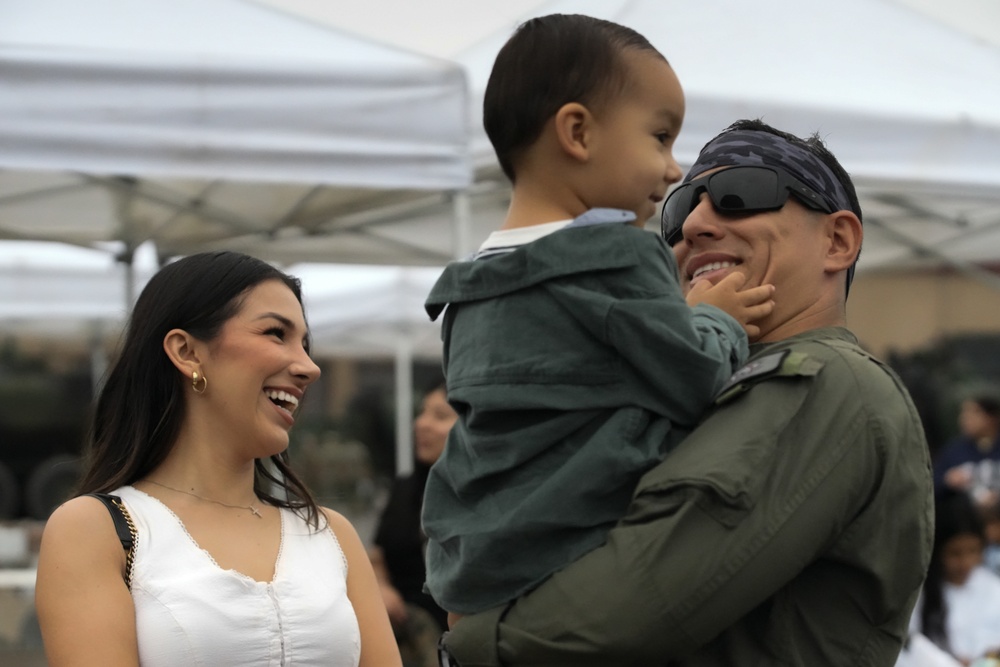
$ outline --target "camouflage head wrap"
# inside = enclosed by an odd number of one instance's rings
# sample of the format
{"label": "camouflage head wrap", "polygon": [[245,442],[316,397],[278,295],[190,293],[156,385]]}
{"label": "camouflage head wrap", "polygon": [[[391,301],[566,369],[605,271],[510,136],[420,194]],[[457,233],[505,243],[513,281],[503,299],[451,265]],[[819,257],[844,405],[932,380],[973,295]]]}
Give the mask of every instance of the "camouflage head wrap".
{"label": "camouflage head wrap", "polygon": [[697,160],[682,182],[689,182],[707,170],[723,166],[769,166],[782,169],[816,192],[832,212],[843,210],[853,210],[844,187],[825,163],[807,150],[793,144],[782,137],[765,131],[753,130],[733,130],[719,135],[702,149]]}

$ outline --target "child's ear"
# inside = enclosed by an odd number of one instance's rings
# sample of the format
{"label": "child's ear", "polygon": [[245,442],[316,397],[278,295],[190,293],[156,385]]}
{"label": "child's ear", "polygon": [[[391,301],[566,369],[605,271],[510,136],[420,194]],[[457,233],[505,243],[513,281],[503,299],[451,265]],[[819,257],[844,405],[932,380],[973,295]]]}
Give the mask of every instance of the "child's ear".
{"label": "child's ear", "polygon": [[593,116],[585,106],[579,103],[573,102],[563,105],[556,113],[554,119],[554,127],[558,144],[567,155],[576,160],[584,162],[589,159],[591,135]]}

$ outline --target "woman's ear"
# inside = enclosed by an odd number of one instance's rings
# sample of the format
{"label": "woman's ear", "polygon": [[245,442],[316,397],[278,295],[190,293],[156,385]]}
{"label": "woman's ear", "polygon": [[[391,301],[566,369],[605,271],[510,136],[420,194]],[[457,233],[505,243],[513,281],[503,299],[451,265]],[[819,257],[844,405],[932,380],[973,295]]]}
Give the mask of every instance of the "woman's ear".
{"label": "woman's ear", "polygon": [[562,105],[554,116],[554,127],[557,143],[564,153],[572,158],[581,162],[586,162],[590,155],[593,121],[593,116],[585,106],[576,102],[572,102]]}
{"label": "woman's ear", "polygon": [[846,270],[855,263],[860,252],[863,238],[863,229],[859,218],[851,211],[842,210],[827,216],[825,220],[828,243],[824,266],[825,271],[832,273],[838,273]]}
{"label": "woman's ear", "polygon": [[187,332],[181,329],[172,329],[165,336],[163,342],[163,348],[169,359],[180,372],[189,378],[195,370],[201,372],[200,342]]}

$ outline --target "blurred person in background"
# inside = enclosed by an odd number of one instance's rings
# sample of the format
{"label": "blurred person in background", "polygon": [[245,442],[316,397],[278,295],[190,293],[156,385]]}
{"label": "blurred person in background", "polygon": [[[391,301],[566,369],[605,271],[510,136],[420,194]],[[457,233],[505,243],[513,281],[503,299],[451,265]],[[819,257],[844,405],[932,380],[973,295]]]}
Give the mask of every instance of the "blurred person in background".
{"label": "blurred person in background", "polygon": [[[968,495],[962,492],[945,491],[938,499],[936,506],[934,545],[927,577],[912,618],[910,644],[917,637],[924,637],[965,666],[1000,648],[1000,578],[982,565],[986,540],[981,515]],[[905,662],[907,656],[905,650],[900,659]]]}
{"label": "blurred person in background", "polygon": [[420,667],[437,665],[437,639],[446,626],[446,614],[423,589],[426,573],[424,555],[426,540],[420,521],[425,486],[430,468],[442,454],[448,435],[458,416],[448,401],[443,379],[432,386],[423,399],[421,409],[414,423],[415,470],[411,475],[396,479],[391,490],[389,500],[382,513],[370,554],[390,619],[406,665]]}
{"label": "blurred person in background", "polygon": [[971,396],[962,402],[958,420],[960,434],[944,446],[934,460],[935,489],[939,494],[947,488],[972,494],[978,505],[985,508],[1000,500],[1000,429],[1000,396],[994,393],[981,392]]}
{"label": "blurred person in background", "polygon": [[318,504],[287,463],[287,448],[298,405],[321,371],[312,361],[299,281],[252,257],[227,251],[188,256],[163,268],[147,284],[135,305],[120,353],[97,400],[80,494],[57,508],[45,526],[38,562],[36,604],[46,653],[50,666],[101,665],[157,667],[184,665],[240,666],[299,665],[382,667],[402,664],[373,571],[357,533],[343,516]]}

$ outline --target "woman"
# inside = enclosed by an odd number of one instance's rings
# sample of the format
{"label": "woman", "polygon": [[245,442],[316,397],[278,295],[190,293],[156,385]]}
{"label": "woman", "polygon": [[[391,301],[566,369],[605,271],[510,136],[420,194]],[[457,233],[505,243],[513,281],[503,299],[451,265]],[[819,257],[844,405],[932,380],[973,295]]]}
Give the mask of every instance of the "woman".
{"label": "woman", "polygon": [[938,647],[966,665],[975,659],[1000,648],[1000,579],[981,565],[985,539],[981,517],[967,494],[950,492],[943,495],[936,504],[935,537],[931,560],[921,597],[914,612],[911,630],[929,639]]}
{"label": "woman", "polygon": [[[38,564],[36,604],[49,664],[53,667],[76,665],[344,665],[370,667],[401,664],[376,579],[356,532],[342,516],[317,504],[287,464],[288,432],[307,388],[321,373],[310,357],[299,282],[261,261],[233,252],[194,254],[165,267],[145,287],[133,311],[123,347],[98,398],[80,495],[57,508],[46,524]],[[118,495],[134,538],[130,554],[124,550],[108,510],[92,493]]]}
{"label": "woman", "polygon": [[414,444],[416,464],[413,474],[396,480],[376,531],[371,557],[381,588],[383,599],[408,664],[437,664],[436,637],[446,629],[446,614],[423,589],[426,572],[423,555],[425,540],[420,524],[423,495],[429,469],[442,453],[449,433],[458,416],[448,402],[444,384],[436,384],[424,397],[420,412],[414,423]]}

